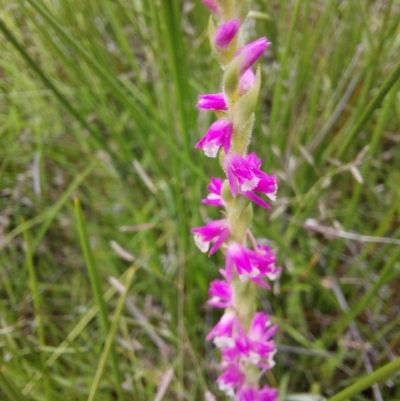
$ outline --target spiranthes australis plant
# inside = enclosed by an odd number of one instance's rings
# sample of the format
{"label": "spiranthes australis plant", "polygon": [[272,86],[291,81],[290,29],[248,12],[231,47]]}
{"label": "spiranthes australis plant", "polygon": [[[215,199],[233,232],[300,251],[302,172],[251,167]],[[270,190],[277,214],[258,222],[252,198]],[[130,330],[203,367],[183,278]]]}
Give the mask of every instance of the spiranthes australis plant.
{"label": "spiranthes australis plant", "polygon": [[210,298],[208,302],[211,306],[224,309],[223,316],[207,336],[207,340],[213,340],[221,353],[221,373],[217,380],[219,388],[237,401],[272,401],[277,399],[276,389],[260,385],[260,379],[264,371],[273,367],[276,348],[272,338],[277,329],[267,314],[256,310],[257,289],[271,289],[266,280],[273,280],[280,274],[281,268],[276,266],[276,257],[268,246],[257,243],[250,229],[253,216],[253,202],[266,209],[271,208],[266,199],[274,200],[277,192],[277,178],[261,171],[261,161],[255,153],[247,153],[255,118],[254,112],[258,99],[261,80],[259,67],[254,71],[254,65],[270,44],[266,38],[260,38],[248,44],[244,43],[242,28],[250,6],[250,0],[201,0],[212,12],[208,29],[213,54],[223,70],[222,92],[199,95],[198,109],[213,110],[218,119],[212,124],[203,138],[197,143],[196,148],[202,149],[207,157],[218,157],[226,178],[211,178],[208,188],[209,194],[202,202],[208,205],[223,207],[225,218],[210,222],[204,226],[193,228],[194,240],[199,249],[211,255],[220,249],[225,255],[225,267],[220,270],[221,278],[212,282],[209,289]]}

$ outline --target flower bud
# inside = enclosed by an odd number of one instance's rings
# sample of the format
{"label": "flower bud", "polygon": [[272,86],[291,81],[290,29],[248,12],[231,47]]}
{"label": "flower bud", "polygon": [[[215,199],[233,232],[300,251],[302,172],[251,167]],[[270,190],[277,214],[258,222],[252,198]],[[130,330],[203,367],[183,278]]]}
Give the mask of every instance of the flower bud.
{"label": "flower bud", "polygon": [[221,51],[226,50],[229,46],[239,30],[240,26],[240,19],[235,18],[220,25],[216,31],[214,37],[214,42],[217,49]]}
{"label": "flower bud", "polygon": [[265,37],[262,37],[257,40],[250,43],[243,47],[236,53],[235,57],[240,58],[241,62],[240,63],[240,74],[242,74],[253,65],[267,48],[269,47],[270,43]]}
{"label": "flower bud", "polygon": [[250,68],[244,72],[240,79],[239,84],[239,94],[242,95],[248,91],[255,84],[256,78],[256,77],[251,68]]}
{"label": "flower bud", "polygon": [[224,95],[221,91],[220,93],[210,94],[201,94],[198,96],[199,100],[196,106],[196,107],[200,109],[211,110],[227,110],[228,108],[225,100]]}

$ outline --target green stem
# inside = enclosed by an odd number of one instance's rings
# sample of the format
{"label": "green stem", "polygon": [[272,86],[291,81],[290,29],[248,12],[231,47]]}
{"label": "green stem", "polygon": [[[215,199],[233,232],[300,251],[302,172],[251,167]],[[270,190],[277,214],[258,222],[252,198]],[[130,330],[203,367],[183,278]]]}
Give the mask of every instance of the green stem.
{"label": "green stem", "polygon": [[400,358],[397,359],[387,364],[381,368],[369,375],[359,380],[350,386],[340,392],[334,396],[328,399],[328,401],[344,401],[357,394],[376,383],[386,379],[392,375],[400,370]]}
{"label": "green stem", "polygon": [[[38,329],[38,334],[39,342],[40,346],[39,355],[43,372],[45,376],[44,384],[46,390],[45,399],[50,401],[50,390],[51,390],[49,377],[45,360],[43,349],[46,345],[44,324],[43,323],[43,318],[41,310],[41,304],[40,293],[38,287],[38,283],[34,266],[33,259],[33,254],[31,246],[31,242],[29,234],[26,228],[23,233],[26,257],[26,263],[29,274],[29,282],[32,294],[33,301],[34,307],[34,313],[35,319]],[[23,221],[21,218],[21,224]]]}
{"label": "green stem", "polygon": [[243,327],[246,332],[249,330],[255,314],[256,310],[257,285],[256,285],[250,281],[241,281],[237,276],[232,282],[234,289],[235,305],[235,309],[238,317]]}

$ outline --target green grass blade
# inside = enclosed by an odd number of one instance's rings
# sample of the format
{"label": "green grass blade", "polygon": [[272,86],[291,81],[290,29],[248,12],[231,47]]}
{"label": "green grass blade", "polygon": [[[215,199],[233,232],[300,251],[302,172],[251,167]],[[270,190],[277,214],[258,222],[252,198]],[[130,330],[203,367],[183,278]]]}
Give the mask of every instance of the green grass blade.
{"label": "green grass blade", "polygon": [[[189,114],[185,108],[187,101],[190,97],[188,92],[189,86],[185,77],[189,77],[189,72],[186,65],[185,52],[183,45],[183,33],[180,28],[181,20],[178,9],[180,6],[178,2],[167,0],[160,3],[163,10],[161,14],[164,20],[166,36],[165,41],[169,56],[170,70],[172,74],[174,86],[176,91],[176,108],[182,137],[183,137],[184,150],[189,156],[193,150],[190,147],[188,128],[188,120]],[[191,116],[195,108],[191,107]]]}
{"label": "green grass blade", "polygon": [[374,384],[389,378],[391,376],[400,370],[400,358],[397,359],[389,363],[377,370],[371,374],[363,378],[358,380],[352,385],[341,391],[341,392],[330,398],[326,401],[346,401],[351,397],[356,395],[360,393],[364,390],[370,387]]}
{"label": "green grass blade", "polygon": [[[29,234],[26,228],[23,233],[26,257],[26,264],[29,274],[29,282],[32,294],[34,309],[35,319],[38,329],[39,344],[42,348],[46,346],[45,334],[45,330],[43,320],[41,308],[42,303],[41,301],[36,274],[33,262],[33,256]],[[51,388],[50,379],[45,361],[45,357],[43,351],[40,351],[40,358],[42,370],[45,376],[45,396],[47,401],[51,401]]]}
{"label": "green grass blade", "polygon": [[15,387],[12,382],[8,380],[4,373],[6,371],[6,367],[4,366],[0,366],[0,380],[1,390],[5,392],[8,397],[9,401],[26,401],[26,398],[22,396],[22,395]]}
{"label": "green grass blade", "polygon": [[78,188],[93,169],[96,163],[91,163],[86,169],[76,175],[74,180],[66,190],[61,198],[51,207],[41,214],[27,221],[22,222],[21,224],[7,234],[0,245],[7,246],[14,238],[22,233],[26,230],[28,230],[36,225],[43,223],[41,228],[35,238],[32,248],[33,252],[37,249],[47,230],[53,220],[62,208],[70,198],[74,191]]}
{"label": "green grass blade", "polygon": [[[51,356],[47,359],[46,364],[49,367],[53,365],[64,353],[67,348],[81,335],[83,331],[92,320],[98,315],[99,311],[97,304],[96,304],[90,308],[68,334],[65,340],[54,350],[52,352]],[[114,288],[110,288],[105,292],[104,296],[104,300],[107,302],[115,295],[116,291]],[[43,373],[38,373],[31,381],[26,384],[25,388],[31,388],[33,385],[33,381],[39,380],[43,377]]]}
{"label": "green grass blade", "polygon": [[136,271],[136,268],[133,267],[128,270],[126,277],[125,284],[124,282],[125,289],[119,298],[113,318],[112,324],[107,336],[103,352],[101,356],[94,380],[89,394],[88,401],[94,401],[106,366],[107,360],[115,342],[115,337],[118,329],[119,321],[120,317],[121,317],[124,305],[129,292],[129,289]]}
{"label": "green grass blade", "polygon": [[387,283],[392,281],[393,277],[393,273],[398,274],[393,271],[393,267],[398,260],[400,256],[400,247],[397,247],[390,259],[386,263],[386,264],[380,273],[378,278],[365,295],[344,315],[339,319],[333,327],[334,334],[331,338],[336,338],[347,326],[350,322],[355,320],[358,315],[364,310],[373,297],[377,295],[378,291],[381,287]]}
{"label": "green grass blade", "polygon": [[360,132],[371,117],[373,113],[381,103],[384,99],[387,94],[390,90],[395,84],[400,77],[400,61],[395,67],[390,75],[386,79],[373,99],[370,101],[365,109],[359,117],[340,145],[337,153],[336,157],[340,158],[343,152],[348,148],[350,141],[354,138],[356,134]]}
{"label": "green grass blade", "polygon": [[[301,0],[297,0],[293,9],[292,14],[289,30],[285,44],[282,57],[280,61],[281,69],[277,81],[273,96],[273,100],[272,103],[273,105],[270,118],[270,123],[271,131],[278,134],[280,121],[278,119],[281,108],[282,99],[284,91],[284,82],[287,77],[288,73],[289,57],[294,35],[296,24],[298,17],[301,4]],[[274,138],[274,143],[281,145],[282,143],[279,139],[281,136],[276,135]]]}
{"label": "green grass blade", "polygon": [[[67,347],[76,339],[99,312],[99,308],[97,304],[89,309],[86,313],[76,325],[69,333],[65,341],[62,342],[47,360],[46,363],[49,366],[53,365],[55,361],[59,358]],[[104,300],[108,301],[115,295],[116,291],[113,287],[104,293]]]}
{"label": "green grass blade", "polygon": [[9,42],[14,46],[25,60],[29,66],[38,76],[49,89],[51,90],[58,100],[79,123],[86,129],[95,137],[99,137],[97,133],[85,120],[79,113],[70,103],[65,97],[52,83],[28,54],[20,43],[16,39],[14,36],[6,26],[4,22],[0,18],[0,29]]}
{"label": "green grass blade", "polygon": [[[194,173],[205,181],[207,180],[206,174],[194,164],[186,153],[181,151],[166,133],[163,127],[159,126],[149,113],[135,100],[130,98],[122,84],[113,76],[100,66],[98,62],[94,59],[82,48],[76,43],[73,39],[57,22],[48,12],[44,7],[32,0],[26,0],[63,39],[87,64],[93,71],[107,86],[115,97],[131,114],[136,123],[141,127],[144,132],[151,132],[162,140],[166,147]],[[146,136],[140,135],[138,138],[143,146],[153,157],[155,163],[157,163],[157,156],[149,145]]]}
{"label": "green grass blade", "polygon": [[[89,243],[89,239],[83,214],[78,198],[75,197],[74,201],[75,207],[75,212],[80,241],[89,275],[93,292],[100,314],[100,323],[105,335],[109,335],[110,325],[110,320],[109,322],[107,307],[105,302],[103,296],[99,274],[97,269],[92,251]],[[123,401],[123,394],[121,385],[122,381],[122,376],[119,370],[117,353],[114,345],[110,351],[113,370],[115,378],[116,389],[119,399]]]}

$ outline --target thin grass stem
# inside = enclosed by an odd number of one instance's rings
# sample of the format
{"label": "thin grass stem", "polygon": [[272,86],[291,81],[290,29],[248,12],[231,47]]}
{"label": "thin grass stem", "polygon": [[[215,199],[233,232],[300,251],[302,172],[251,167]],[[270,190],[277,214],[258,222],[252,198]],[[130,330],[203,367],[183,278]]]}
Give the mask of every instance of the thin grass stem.
{"label": "thin grass stem", "polygon": [[327,400],[328,401],[346,401],[351,397],[356,395],[360,393],[364,390],[370,387],[374,384],[384,380],[388,378],[400,370],[400,358],[397,359],[389,363],[367,376],[358,380],[353,384]]}
{"label": "thin grass stem", "polygon": [[137,269],[133,267],[128,270],[126,277],[125,283],[125,288],[124,292],[120,295],[113,318],[111,326],[108,332],[105,344],[92,385],[88,399],[88,401],[94,401],[98,391],[100,385],[101,379],[104,373],[107,361],[115,345],[115,337],[117,332],[120,318],[122,314],[123,308],[125,304],[134,275]]}
{"label": "thin grass stem", "polygon": [[[74,201],[76,218],[81,246],[83,251],[86,264],[90,278],[92,289],[100,315],[100,321],[104,334],[108,337],[110,329],[110,323],[106,304],[103,296],[99,274],[90,245],[85,221],[83,215],[79,200],[75,196]],[[115,347],[115,344],[112,344],[111,350],[107,353],[107,357],[110,353],[117,393],[120,401],[124,399],[121,385],[122,381],[122,376],[118,367],[119,366],[117,354]]]}
{"label": "thin grass stem", "polygon": [[[24,243],[26,256],[26,264],[29,274],[29,282],[32,294],[34,310],[35,321],[38,329],[38,333],[40,348],[44,348],[46,346],[45,331],[41,307],[42,303],[35,270],[33,259],[33,255],[28,231],[26,228],[23,232]],[[39,350],[42,371],[44,372],[45,378],[44,382],[45,388],[45,396],[47,401],[51,401],[51,386],[49,373],[45,361],[45,356],[42,350]]]}

